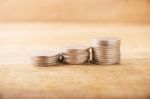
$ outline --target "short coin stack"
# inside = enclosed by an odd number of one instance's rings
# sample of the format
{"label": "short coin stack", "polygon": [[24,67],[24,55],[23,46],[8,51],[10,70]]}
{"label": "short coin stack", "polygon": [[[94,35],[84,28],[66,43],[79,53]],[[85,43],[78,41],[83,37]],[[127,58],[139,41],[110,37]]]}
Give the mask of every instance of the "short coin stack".
{"label": "short coin stack", "polygon": [[36,52],[35,52],[32,57],[32,59],[33,65],[38,66],[44,67],[58,65],[60,60],[60,55],[57,51],[53,50],[45,50],[47,51],[43,50],[41,50]]}
{"label": "short coin stack", "polygon": [[84,64],[88,63],[90,55],[89,52],[89,47],[80,45],[75,45],[71,46],[67,46],[63,49],[62,56],[63,56],[62,61],[63,63],[75,65]]}
{"label": "short coin stack", "polygon": [[120,39],[116,38],[96,38],[98,39],[93,39],[92,44],[92,62],[97,64],[108,65],[116,64],[120,64]]}

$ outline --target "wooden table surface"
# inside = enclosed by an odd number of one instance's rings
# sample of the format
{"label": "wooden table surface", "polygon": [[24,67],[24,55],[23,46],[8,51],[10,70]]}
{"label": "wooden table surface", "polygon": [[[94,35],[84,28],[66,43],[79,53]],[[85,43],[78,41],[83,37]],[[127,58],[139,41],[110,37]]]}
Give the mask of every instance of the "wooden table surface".
{"label": "wooden table surface", "polygon": [[[150,25],[120,25],[82,24],[77,23],[73,24],[69,23],[26,23],[22,24],[14,23],[12,24],[1,24],[0,27],[0,77],[0,99],[102,99],[150,99]],[[90,40],[94,37],[98,36],[116,36],[122,38],[122,43],[121,48],[122,58],[121,65],[115,65],[107,66],[88,64],[90,65],[64,65],[48,67],[36,67],[31,65],[30,62],[31,62],[30,57],[33,51],[38,49],[45,48],[59,48],[68,43],[74,44],[75,43],[82,43],[90,46]]]}

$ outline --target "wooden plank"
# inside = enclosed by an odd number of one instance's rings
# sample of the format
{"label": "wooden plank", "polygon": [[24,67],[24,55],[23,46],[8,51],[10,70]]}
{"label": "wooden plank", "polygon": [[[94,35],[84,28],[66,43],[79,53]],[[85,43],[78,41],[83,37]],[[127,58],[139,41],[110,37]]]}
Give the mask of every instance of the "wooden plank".
{"label": "wooden plank", "polygon": [[108,99],[106,98],[115,99],[113,98],[122,99],[146,99],[150,98],[150,76],[149,78],[150,72],[150,66],[149,68],[150,63],[149,59],[134,59],[136,60],[130,59],[132,60],[123,60],[122,65],[105,66],[91,65],[83,65],[75,66],[76,65],[69,66],[48,67],[41,68],[39,67],[35,67],[31,65],[1,65],[0,68],[0,95],[1,99],[46,99],[67,99],[97,99],[101,98]]}
{"label": "wooden plank", "polygon": [[[0,26],[0,36],[1,40],[0,55],[0,99],[63,99],[97,99],[101,98],[106,99],[125,99],[150,99],[150,62],[149,43],[150,41],[148,36],[150,31],[148,27],[137,26],[140,28],[130,27],[117,27],[109,26],[103,27],[95,25],[67,25],[58,25],[50,24],[47,26],[43,25],[38,27],[33,25],[16,25],[8,25],[8,27],[3,25]],[[70,42],[71,43],[76,42],[77,35],[79,38],[79,42],[84,39],[84,40],[88,40],[91,36],[90,32],[95,31],[94,36],[102,35],[105,36],[112,36],[112,34],[122,38],[123,42],[122,52],[123,56],[121,65],[103,66],[90,64],[88,65],[75,65],[69,66],[63,65],[51,67],[35,67],[30,64],[30,56],[32,52],[36,49],[41,48],[45,48],[54,47],[56,43],[57,47],[63,45],[63,40],[61,37]],[[71,28],[69,32],[73,34],[67,34],[68,26]],[[114,33],[117,31],[126,31],[126,33]],[[61,42],[57,43],[58,42],[57,38],[58,34],[60,35],[59,39]],[[82,43],[88,44],[89,41]],[[50,41],[47,43],[43,40]],[[77,32],[76,36],[71,36],[75,34]],[[138,38],[134,38],[136,33],[136,37]],[[38,43],[36,46],[36,40]],[[29,37],[30,39],[26,39]],[[109,28],[109,30],[106,29]],[[43,33],[46,32],[46,34]],[[33,41],[31,39],[32,37]],[[147,48],[144,47],[147,46]]]}

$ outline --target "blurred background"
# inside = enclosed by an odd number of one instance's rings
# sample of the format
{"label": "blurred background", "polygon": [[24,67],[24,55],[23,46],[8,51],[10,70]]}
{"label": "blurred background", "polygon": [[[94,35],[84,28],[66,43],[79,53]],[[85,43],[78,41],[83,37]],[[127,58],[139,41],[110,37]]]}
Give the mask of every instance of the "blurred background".
{"label": "blurred background", "polygon": [[12,0],[0,0],[0,21],[3,22],[27,22],[46,21],[44,22],[51,21],[58,21],[65,22],[63,21],[88,22],[107,22],[131,23],[149,23],[150,21],[150,0],[100,0]]}
{"label": "blurred background", "polygon": [[[54,47],[61,47],[65,44],[69,43],[79,43],[85,44],[90,46],[91,39],[95,37],[103,37],[101,36],[110,37],[118,37],[122,39],[122,58],[150,58],[150,0],[0,0],[0,40],[1,54],[4,58],[0,62],[6,63],[11,62],[9,63],[14,63],[18,60],[23,56],[25,56],[24,53],[29,53],[25,55],[29,55],[31,53],[31,49],[47,48]],[[16,57],[20,58],[15,59]]]}

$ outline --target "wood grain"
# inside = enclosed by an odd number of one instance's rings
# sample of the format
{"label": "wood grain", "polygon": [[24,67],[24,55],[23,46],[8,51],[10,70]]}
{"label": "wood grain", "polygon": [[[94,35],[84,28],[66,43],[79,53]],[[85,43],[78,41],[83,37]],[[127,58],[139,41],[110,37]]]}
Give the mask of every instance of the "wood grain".
{"label": "wood grain", "polygon": [[[0,37],[1,41],[0,52],[0,99],[65,99],[150,99],[150,51],[149,26],[138,25],[134,26],[120,25],[110,25],[90,24],[86,24],[54,23],[35,24],[31,23],[27,24],[11,24],[0,24]],[[30,65],[30,56],[34,50],[41,48],[48,48],[52,47],[57,48],[62,47],[62,45],[68,42],[73,43],[78,42],[76,43],[90,44],[90,39],[95,36],[116,36],[122,38],[122,60],[121,65],[102,66],[90,64],[86,65],[73,65],[69,66],[61,64],[60,66],[46,67],[37,67]]]}
{"label": "wood grain", "polygon": [[57,99],[67,99],[65,98],[74,99],[98,99],[102,98],[107,99],[115,99],[113,98],[122,99],[149,99],[150,97],[150,76],[149,78],[150,72],[150,66],[149,68],[150,63],[149,59],[127,59],[129,60],[124,60],[122,61],[122,65],[105,66],[91,65],[84,65],[74,66],[76,65],[68,66],[62,66],[45,68],[35,67],[31,65],[1,65],[0,70],[0,87],[1,85],[0,93],[1,99]]}

